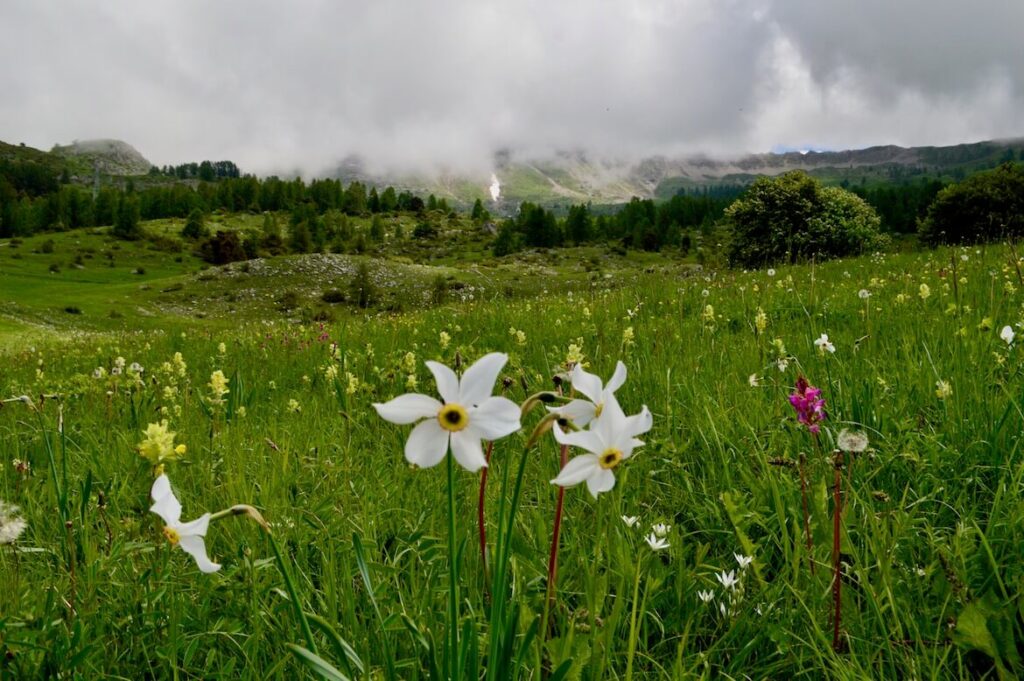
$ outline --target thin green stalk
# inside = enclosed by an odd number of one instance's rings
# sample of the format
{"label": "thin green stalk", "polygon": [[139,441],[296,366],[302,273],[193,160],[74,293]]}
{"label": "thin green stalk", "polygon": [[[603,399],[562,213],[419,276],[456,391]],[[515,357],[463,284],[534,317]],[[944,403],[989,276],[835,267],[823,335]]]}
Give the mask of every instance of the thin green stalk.
{"label": "thin green stalk", "polygon": [[267,530],[267,536],[269,540],[277,562],[278,568],[281,573],[285,583],[296,617],[300,624],[308,648],[311,652],[316,653],[317,649],[310,626],[298,597],[293,580],[284,562],[282,555],[276,542],[272,534]]}
{"label": "thin green stalk", "polygon": [[[556,592],[557,567],[560,539],[560,533],[565,489],[559,486],[557,494],[556,508],[552,532],[552,540],[549,557],[547,585],[540,632],[538,638],[542,658],[543,652],[549,629],[549,618]],[[560,471],[567,464],[568,456],[568,445],[560,445]]]}
{"label": "thin green stalk", "polygon": [[52,446],[47,433],[45,423],[42,416],[41,410],[33,404],[31,407],[36,413],[48,458],[48,462],[61,516],[62,523],[66,523],[68,519],[65,494],[59,479],[55,458]]}
{"label": "thin green stalk", "polygon": [[633,598],[630,622],[630,629],[627,658],[627,666],[625,676],[626,681],[631,681],[632,677],[633,660],[635,655],[637,640],[637,618],[639,602],[639,589],[642,561],[642,557],[638,557],[636,569],[636,573],[633,588]]}
{"label": "thin green stalk", "polygon": [[503,479],[502,498],[499,508],[499,532],[496,545],[497,560],[492,588],[493,601],[490,620],[490,643],[488,656],[487,679],[504,678],[499,676],[504,670],[498,668],[498,660],[501,644],[506,639],[504,631],[504,608],[506,600],[506,578],[511,547],[511,536],[520,495],[529,449],[525,447],[520,458],[506,521],[504,517],[510,469],[506,468]]}
{"label": "thin green stalk", "polygon": [[448,549],[449,557],[449,659],[449,678],[457,680],[461,678],[459,666],[459,657],[458,588],[455,509],[454,488],[454,457],[449,453],[447,457],[447,464],[449,535]]}

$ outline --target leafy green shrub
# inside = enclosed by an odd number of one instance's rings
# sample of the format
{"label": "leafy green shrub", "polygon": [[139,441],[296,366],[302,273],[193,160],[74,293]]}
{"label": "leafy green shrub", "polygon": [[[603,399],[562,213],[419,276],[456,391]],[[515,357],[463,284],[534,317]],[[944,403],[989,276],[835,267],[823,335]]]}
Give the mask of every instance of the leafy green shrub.
{"label": "leafy green shrub", "polygon": [[179,240],[161,235],[152,235],[149,240],[151,249],[156,251],[168,253],[180,253],[182,250],[182,245]]}
{"label": "leafy green shrub", "polygon": [[301,296],[294,291],[288,290],[283,293],[277,302],[283,311],[289,311],[298,307],[301,303]]}
{"label": "leafy green shrub", "polygon": [[356,305],[363,309],[368,308],[374,301],[376,294],[375,288],[370,273],[369,267],[366,262],[360,262],[357,267],[349,286],[351,298]]}
{"label": "leafy green shrub", "polygon": [[204,216],[201,210],[197,209],[191,210],[181,231],[182,238],[193,240],[197,240],[208,236],[208,231],[205,225]]}
{"label": "leafy green shrub", "polygon": [[795,263],[813,258],[826,259],[855,255],[884,247],[888,240],[879,232],[880,220],[873,208],[856,195],[837,187],[825,187],[817,180],[800,171],[793,171],[775,178],[760,178],[738,199],[726,209],[725,215],[732,228],[732,239],[729,249],[730,264],[748,267],[759,267],[782,262]]}
{"label": "leafy green shrub", "polygon": [[428,221],[422,221],[417,224],[412,233],[412,236],[417,239],[431,239],[436,238],[438,231],[436,226],[432,223]]}
{"label": "leafy green shrub", "polygon": [[1024,236],[1024,165],[1008,163],[992,170],[978,173],[960,183],[942,189],[929,207],[927,216],[920,224],[920,238],[927,245],[980,243]]}
{"label": "leafy green shrub", "polygon": [[431,288],[431,299],[433,304],[438,305],[443,304],[447,299],[449,291],[449,285],[448,281],[444,275],[438,273],[433,280]]}
{"label": "leafy green shrub", "polygon": [[215,236],[203,242],[200,248],[200,252],[203,259],[214,264],[221,265],[233,262],[246,260],[247,258],[243,245],[237,233],[232,231],[217,231]]}
{"label": "leafy green shrub", "polygon": [[345,293],[338,289],[332,289],[324,292],[321,296],[322,302],[332,304],[345,302],[347,298]]}

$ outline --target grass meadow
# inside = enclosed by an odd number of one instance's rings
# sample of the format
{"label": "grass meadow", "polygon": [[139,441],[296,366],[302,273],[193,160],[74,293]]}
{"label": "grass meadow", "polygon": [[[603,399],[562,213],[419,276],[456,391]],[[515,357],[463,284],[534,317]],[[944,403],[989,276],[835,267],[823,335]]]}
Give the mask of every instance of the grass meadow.
{"label": "grass meadow", "polygon": [[[248,313],[240,300],[203,319],[167,308],[115,332],[110,311],[149,306],[171,282],[196,282],[198,263],[157,253],[128,267],[82,305],[86,314],[57,326],[48,315],[76,293],[47,287],[46,310],[1,318],[0,411],[0,499],[18,506],[26,528],[0,549],[0,678],[228,679],[437,679],[446,677],[519,679],[1014,678],[1019,671],[1024,612],[1023,347],[1000,336],[1005,325],[1024,334],[1022,263],[1006,246],[894,254],[753,272],[642,265],[572,278],[540,265],[529,286],[511,296],[492,271],[461,271],[478,293],[394,312],[347,313],[304,323]],[[494,442],[485,497],[489,566],[485,574],[478,543],[479,472],[411,467],[402,454],[411,427],[385,422],[371,406],[407,392],[437,393],[426,359],[464,368],[492,350],[510,356],[494,390],[517,403],[546,390],[577,361],[606,380],[620,359],[629,372],[616,397],[628,415],[648,406],[654,425],[635,454],[615,468],[615,488],[594,499],[583,485],[565,489],[555,597],[544,618],[560,451],[550,432],[526,448],[544,409],[526,412],[521,432]],[[221,570],[207,575],[165,538],[149,497],[155,469],[137,451],[148,425],[165,421],[186,452],[163,467],[189,520],[239,504],[252,505],[270,525],[269,534],[243,514],[211,522],[205,544]],[[842,428],[866,433],[868,450],[841,460],[841,644],[833,646],[834,447]],[[817,439],[798,421],[788,399],[800,374],[822,390],[826,414]],[[223,371],[229,390],[218,403],[210,385],[213,372]],[[431,280],[425,276],[397,286],[414,292]],[[663,544],[647,543],[657,523]],[[814,344],[825,333],[835,352]],[[804,495],[798,461],[806,458]]]}

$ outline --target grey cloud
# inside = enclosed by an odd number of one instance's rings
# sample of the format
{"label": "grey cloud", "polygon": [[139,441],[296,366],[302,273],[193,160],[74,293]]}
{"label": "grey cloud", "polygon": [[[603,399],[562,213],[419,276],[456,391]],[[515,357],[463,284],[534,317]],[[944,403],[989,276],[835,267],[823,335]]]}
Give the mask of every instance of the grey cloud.
{"label": "grey cloud", "polygon": [[553,149],[580,148],[618,157],[701,152],[731,154],[802,142],[837,147],[871,144],[947,142],[1022,133],[1015,127],[1024,94],[1020,32],[1024,7],[1014,2],[882,2],[839,3],[723,0],[604,1],[380,0],[373,2],[196,1],[152,2],[13,0],[0,7],[0,139],[45,147],[77,138],[118,137],[130,142],[157,164],[226,157],[253,171],[319,170],[354,152],[382,166],[422,167],[433,164],[486,170],[493,149],[506,147],[540,155]]}

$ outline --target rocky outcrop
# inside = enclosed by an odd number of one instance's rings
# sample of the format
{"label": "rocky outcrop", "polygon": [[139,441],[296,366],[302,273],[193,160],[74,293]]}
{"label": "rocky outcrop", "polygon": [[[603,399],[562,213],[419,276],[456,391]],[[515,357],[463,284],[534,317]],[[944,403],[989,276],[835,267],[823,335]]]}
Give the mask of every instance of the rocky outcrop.
{"label": "rocky outcrop", "polygon": [[142,154],[129,144],[123,141],[110,139],[99,139],[95,140],[77,140],[66,146],[56,145],[52,151],[55,155],[70,159],[74,158],[87,162],[90,167],[98,166],[99,172],[106,175],[141,175],[147,173],[153,165]]}

